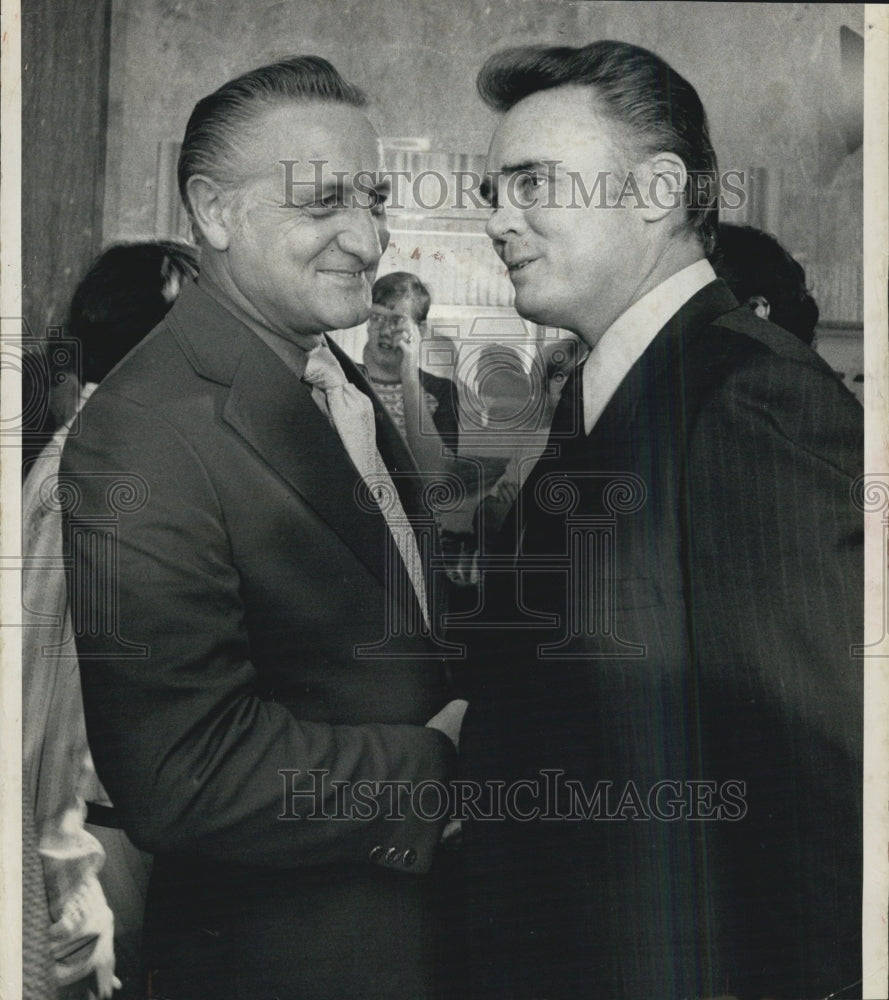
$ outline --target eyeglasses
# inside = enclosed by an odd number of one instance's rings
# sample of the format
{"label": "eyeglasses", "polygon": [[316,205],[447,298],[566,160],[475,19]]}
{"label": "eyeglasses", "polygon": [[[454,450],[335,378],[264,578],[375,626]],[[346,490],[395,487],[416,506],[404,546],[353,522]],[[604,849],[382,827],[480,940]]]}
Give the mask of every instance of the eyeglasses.
{"label": "eyeglasses", "polygon": [[368,318],[367,322],[369,326],[373,326],[375,329],[396,332],[406,328],[410,322],[408,317],[398,314],[390,314],[379,312],[372,312]]}

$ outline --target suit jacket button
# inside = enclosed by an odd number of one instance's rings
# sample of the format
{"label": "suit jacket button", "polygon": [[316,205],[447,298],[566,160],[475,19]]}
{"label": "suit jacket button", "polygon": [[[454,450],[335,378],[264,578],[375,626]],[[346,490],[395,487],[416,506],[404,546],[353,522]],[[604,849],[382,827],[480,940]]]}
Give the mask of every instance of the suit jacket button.
{"label": "suit jacket button", "polygon": [[417,852],[413,849],[409,848],[404,851],[402,858],[402,864],[406,867],[412,867],[415,863],[417,859]]}
{"label": "suit jacket button", "polygon": [[384,852],[384,848],[380,845],[375,845],[371,850],[369,854],[370,860],[374,862],[379,862],[382,858]]}
{"label": "suit jacket button", "polygon": [[394,864],[400,859],[401,851],[396,847],[390,847],[386,852],[383,859],[388,864]]}

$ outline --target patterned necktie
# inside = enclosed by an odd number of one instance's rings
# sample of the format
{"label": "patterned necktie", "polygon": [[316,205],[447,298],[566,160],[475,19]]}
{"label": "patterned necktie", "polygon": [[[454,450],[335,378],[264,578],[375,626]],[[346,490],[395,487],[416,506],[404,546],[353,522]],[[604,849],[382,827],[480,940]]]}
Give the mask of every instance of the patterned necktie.
{"label": "patterned necktie", "polygon": [[414,533],[388,471],[376,446],[374,409],[370,399],[347,379],[337,359],[326,345],[322,344],[308,353],[303,380],[324,391],[331,421],[346,451],[385,518],[407,571],[428,628],[429,622],[426,592],[422,564]]}

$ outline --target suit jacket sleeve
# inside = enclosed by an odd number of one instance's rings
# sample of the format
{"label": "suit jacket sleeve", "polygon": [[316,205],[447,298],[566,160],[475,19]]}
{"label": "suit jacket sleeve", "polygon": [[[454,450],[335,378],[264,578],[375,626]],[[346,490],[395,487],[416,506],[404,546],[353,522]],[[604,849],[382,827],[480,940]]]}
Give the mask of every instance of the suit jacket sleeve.
{"label": "suit jacket sleeve", "polygon": [[[705,712],[701,724],[712,768],[745,782],[746,815],[742,822],[722,824],[717,832],[722,846],[742,860],[711,882],[711,899],[727,929],[727,952],[734,952],[732,990],[739,995],[821,995],[860,976],[861,792],[863,777],[863,669],[852,648],[863,639],[863,520],[852,499],[852,486],[863,465],[861,407],[830,372],[764,353],[734,372],[700,414],[689,454],[687,524],[692,570],[687,581],[692,640],[702,671],[696,682]],[[762,941],[776,958],[767,968],[756,957],[764,954]]]}
{"label": "suit jacket sleeve", "polygon": [[[853,734],[861,726],[861,661],[852,659],[851,646],[860,642],[863,624],[863,518],[852,497],[853,483],[862,470],[863,422],[860,405],[831,373],[765,353],[735,371],[701,413],[692,436],[689,459],[689,535],[700,577],[690,582],[696,609],[708,626],[695,637],[715,655],[732,656],[724,645],[733,638],[777,694],[774,681],[788,665],[788,673],[804,669],[804,687],[783,688],[784,707],[834,744],[861,753]],[[818,706],[832,705],[834,712],[817,711]]]}
{"label": "suit jacket sleeve", "polygon": [[420,376],[423,389],[431,394],[436,400],[438,405],[433,416],[433,423],[444,445],[452,452],[456,454],[458,448],[459,434],[458,405],[457,389],[452,379],[435,376],[421,369]]}
{"label": "suit jacket sleeve", "polygon": [[[73,599],[88,732],[99,773],[134,842],[147,850],[277,867],[371,859],[413,872],[428,870],[441,827],[414,814],[405,799],[400,821],[369,782],[445,781],[453,765],[454,749],[443,733],[417,725],[335,725],[297,720],[286,707],[259,694],[248,638],[248,614],[239,591],[239,577],[222,509],[202,459],[182,434],[149,408],[110,391],[93,397],[83,434],[69,440],[63,457],[62,476],[78,499],[66,517],[66,538],[74,556]],[[116,538],[104,549],[100,537],[107,526],[108,503],[115,476],[136,485],[114,527]],[[337,809],[332,782],[349,782],[344,809]],[[365,792],[363,810],[350,810],[356,785]],[[322,791],[311,771],[324,771],[326,783]]]}

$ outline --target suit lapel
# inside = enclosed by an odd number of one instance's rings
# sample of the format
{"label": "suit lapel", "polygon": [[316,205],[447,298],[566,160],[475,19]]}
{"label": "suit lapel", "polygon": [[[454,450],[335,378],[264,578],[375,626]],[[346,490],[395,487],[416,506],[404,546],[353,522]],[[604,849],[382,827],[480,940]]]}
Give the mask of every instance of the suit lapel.
{"label": "suit lapel", "polygon": [[[221,418],[303,499],[384,586],[390,533],[382,513],[362,509],[354,501],[360,480],[333,427],[312,398],[310,391],[263,342],[199,285],[189,284],[183,289],[167,319],[197,375],[229,387]],[[410,456],[389,440],[383,417],[377,414],[378,437],[385,445],[384,460],[395,462],[394,468],[408,473],[412,467]],[[349,378],[357,383],[360,376],[341,351],[333,347]],[[366,387],[359,385],[373,399],[376,411],[380,406]],[[409,501],[413,494],[405,488]]]}
{"label": "suit lapel", "polygon": [[361,481],[335,431],[312,397],[309,389],[257,338],[253,337],[255,343],[248,345],[234,378],[223,411],[223,418],[251,447],[328,525],[353,552],[358,559],[383,583],[389,531],[381,513],[366,510],[354,501]]}
{"label": "suit lapel", "polygon": [[[697,395],[709,378],[707,371],[697,364],[690,370],[689,358],[701,358],[698,344],[717,317],[737,308],[737,302],[723,281],[717,280],[704,287],[677,311],[660,330],[625,377],[587,439],[586,451],[593,455],[608,455],[614,451],[615,443],[625,440],[631,428],[660,437],[664,428],[648,427],[642,410],[649,414],[673,412],[679,417],[685,409],[690,395]],[[690,376],[696,384],[690,385]]]}
{"label": "suit lapel", "polygon": [[[704,287],[677,311],[658,333],[624,378],[589,435],[585,434],[583,414],[582,365],[567,382],[553,421],[549,443],[558,447],[554,457],[540,460],[526,482],[522,492],[523,510],[533,517],[535,488],[544,476],[556,473],[569,477],[578,471],[627,471],[627,459],[664,446],[679,445],[683,435],[679,424],[686,424],[691,417],[687,411],[700,398],[715,375],[706,364],[689,364],[688,358],[705,359],[711,354],[697,349],[700,341],[716,318],[737,308],[737,302],[723,281],[717,280]],[[643,463],[646,469],[651,468],[651,460]]]}

